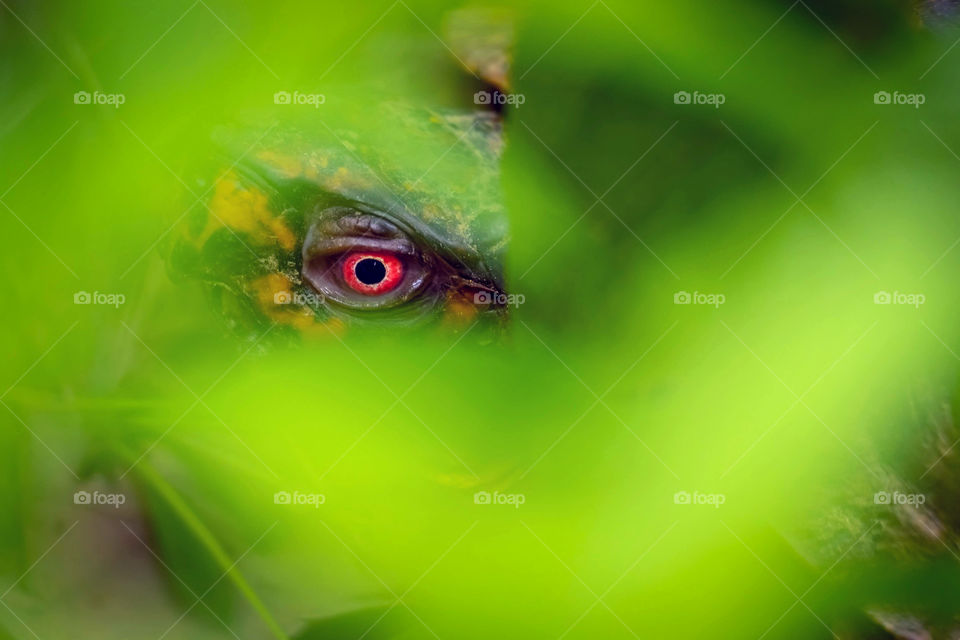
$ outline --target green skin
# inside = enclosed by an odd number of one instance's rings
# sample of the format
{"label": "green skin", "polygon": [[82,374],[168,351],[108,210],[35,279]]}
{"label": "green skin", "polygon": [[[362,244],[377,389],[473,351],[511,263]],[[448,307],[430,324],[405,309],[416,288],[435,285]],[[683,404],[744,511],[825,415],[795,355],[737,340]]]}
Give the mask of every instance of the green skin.
{"label": "green skin", "polygon": [[[254,226],[237,224],[213,197],[208,207],[195,209],[183,235],[171,248],[171,272],[212,284],[217,300],[231,319],[240,319],[240,327],[283,319],[265,307],[257,283],[274,273],[292,283],[291,294],[307,294],[309,310],[319,323],[335,318],[347,324],[419,323],[442,316],[452,298],[471,300],[477,292],[503,292],[502,256],[507,240],[507,223],[500,189],[499,158],[502,142],[500,119],[495,113],[482,111],[441,114],[397,105],[386,105],[364,115],[353,112],[341,122],[327,115],[269,125],[223,129],[213,136],[219,151],[235,165],[230,169],[205,173],[229,177],[241,188],[266,199],[268,213]],[[385,309],[353,309],[308,296],[317,293],[301,276],[303,243],[318,211],[332,207],[346,207],[383,218],[402,230],[424,256],[432,272],[430,285],[409,299]],[[502,305],[481,305],[481,316],[503,317]]]}

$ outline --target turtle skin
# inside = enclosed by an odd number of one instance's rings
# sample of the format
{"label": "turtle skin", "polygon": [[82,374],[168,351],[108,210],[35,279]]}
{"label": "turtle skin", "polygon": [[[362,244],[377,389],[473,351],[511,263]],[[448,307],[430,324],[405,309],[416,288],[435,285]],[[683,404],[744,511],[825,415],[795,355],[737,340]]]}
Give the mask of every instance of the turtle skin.
{"label": "turtle skin", "polygon": [[[504,142],[500,115],[484,110],[442,112],[399,104],[387,104],[363,111],[353,109],[272,121],[257,113],[250,123],[221,128],[213,134],[214,157],[219,159],[219,169],[205,171],[216,178],[201,181],[208,194],[202,205],[193,208],[170,250],[169,268],[176,276],[206,282],[220,311],[238,328],[257,328],[273,322],[303,334],[321,334],[359,325],[421,325],[438,320],[461,327],[483,317],[502,325],[506,310],[503,304],[503,252],[507,245],[507,222],[500,185],[499,159]],[[377,308],[351,308],[322,295],[303,275],[305,242],[319,215],[335,209],[357,212],[390,225],[415,245],[428,271],[428,284],[400,304]]]}

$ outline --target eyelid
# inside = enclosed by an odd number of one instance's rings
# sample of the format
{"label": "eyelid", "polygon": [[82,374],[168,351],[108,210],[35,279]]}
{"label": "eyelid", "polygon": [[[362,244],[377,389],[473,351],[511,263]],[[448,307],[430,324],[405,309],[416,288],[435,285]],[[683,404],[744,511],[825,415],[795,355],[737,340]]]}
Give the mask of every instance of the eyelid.
{"label": "eyelid", "polygon": [[354,214],[347,214],[328,222],[332,224],[324,225],[331,235],[350,235],[369,236],[385,238],[400,238],[405,237],[404,233],[392,223],[381,217],[376,215],[358,212]]}
{"label": "eyelid", "polygon": [[351,250],[373,250],[390,252],[412,256],[418,254],[415,246],[410,240],[403,238],[395,238],[389,239],[370,237],[336,236],[332,237],[314,238],[312,229],[305,240],[306,251],[303,256],[308,259],[316,257],[329,255],[333,253]]}
{"label": "eyelid", "polygon": [[334,252],[361,249],[386,251],[413,256],[419,253],[415,244],[403,231],[390,221],[378,215],[343,207],[334,207],[321,212],[319,217],[309,228],[304,241],[304,258],[326,256]]}

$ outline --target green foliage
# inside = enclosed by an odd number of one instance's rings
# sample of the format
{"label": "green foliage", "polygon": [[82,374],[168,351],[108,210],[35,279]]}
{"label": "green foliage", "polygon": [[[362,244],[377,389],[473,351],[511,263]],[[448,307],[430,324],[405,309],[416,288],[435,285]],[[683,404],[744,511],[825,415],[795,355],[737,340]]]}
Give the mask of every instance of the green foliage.
{"label": "green foliage", "polygon": [[[347,122],[366,146],[363,164],[427,171],[444,150],[436,139],[406,148],[403,139],[427,126],[419,119],[379,120],[353,104],[405,104],[420,112],[471,111],[480,82],[462,70],[442,41],[447,3],[136,3],[10,2],[0,13],[0,223],[5,381],[0,390],[0,567],[12,615],[0,607],[0,637],[129,637],[131,627],[169,638],[359,638],[453,637],[824,637],[877,629],[869,611],[896,606],[944,628],[952,622],[957,540],[950,514],[956,456],[947,452],[939,471],[923,474],[950,443],[959,335],[955,300],[958,104],[951,34],[920,29],[900,3],[734,3],[518,2],[514,87],[525,103],[506,110],[502,186],[512,237],[506,256],[506,288],[525,297],[500,341],[481,329],[357,330],[303,338],[287,328],[246,321],[251,309],[182,275],[214,263],[224,279],[253,266],[237,236],[221,232],[204,257],[186,248],[164,254],[184,225],[202,228],[206,170],[220,162],[211,132],[257,112],[290,124],[291,108],[272,104],[276,91],[323,92],[327,103],[305,115],[312,123]],[[79,530],[103,519],[132,560],[90,578],[72,560],[86,560]],[[876,491],[926,492],[940,538],[902,532],[912,515],[873,503]],[[477,194],[444,162],[424,184],[437,198],[470,203]],[[73,503],[73,492],[97,486],[126,494],[128,511]],[[109,620],[95,594],[115,580],[145,589],[116,593],[126,617]],[[122,107],[74,104],[75,91],[125,94]],[[73,304],[80,291],[125,295],[123,305]],[[925,95],[921,107],[874,102],[879,91]],[[679,91],[724,95],[722,106],[674,103]],[[923,305],[873,303],[883,292],[924,295]],[[674,304],[679,293],[723,295],[723,304]],[[721,506],[675,503],[681,493],[725,497]],[[120,523],[145,523],[151,555]],[[450,163],[466,162],[469,149],[455,148]],[[305,502],[276,502],[284,491]]]}

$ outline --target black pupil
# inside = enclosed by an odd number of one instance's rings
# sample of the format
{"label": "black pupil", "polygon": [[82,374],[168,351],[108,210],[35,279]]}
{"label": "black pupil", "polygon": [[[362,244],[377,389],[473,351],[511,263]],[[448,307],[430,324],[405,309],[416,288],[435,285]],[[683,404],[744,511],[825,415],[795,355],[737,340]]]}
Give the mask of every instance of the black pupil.
{"label": "black pupil", "polygon": [[367,285],[374,285],[382,282],[386,274],[386,269],[384,264],[379,260],[372,258],[364,258],[357,263],[355,267],[355,274],[359,281]]}

